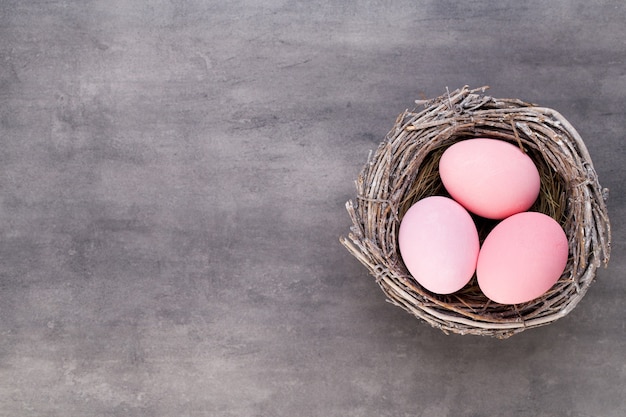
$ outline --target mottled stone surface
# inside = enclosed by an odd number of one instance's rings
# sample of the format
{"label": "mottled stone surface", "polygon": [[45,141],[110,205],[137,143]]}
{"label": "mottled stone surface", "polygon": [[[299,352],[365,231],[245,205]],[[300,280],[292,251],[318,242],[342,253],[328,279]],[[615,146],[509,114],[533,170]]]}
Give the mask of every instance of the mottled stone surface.
{"label": "mottled stone surface", "polygon": [[[626,128],[626,7],[623,1],[369,1],[341,2],[166,0],[2,1],[0,5],[0,416],[287,416],[622,417],[626,409],[626,331],[624,315],[626,263],[624,135]],[[584,137],[603,185],[611,189],[609,208],[613,226],[613,259],[572,314],[550,326],[531,330],[504,341],[470,336],[446,336],[388,303],[367,271],[337,241],[350,225],[343,203],[354,195],[354,181],[370,150],[375,149],[400,113],[418,98],[433,97],[461,85],[490,86],[492,96],[520,98],[559,110]]]}

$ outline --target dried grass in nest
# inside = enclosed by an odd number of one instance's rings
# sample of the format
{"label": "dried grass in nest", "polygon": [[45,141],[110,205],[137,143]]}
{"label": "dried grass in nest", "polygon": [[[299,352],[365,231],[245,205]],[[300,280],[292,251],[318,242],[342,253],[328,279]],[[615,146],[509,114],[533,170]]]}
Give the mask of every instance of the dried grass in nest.
{"label": "dried grass in nest", "polygon": [[[568,314],[584,296],[600,264],[607,265],[610,253],[610,226],[605,202],[608,191],[600,187],[591,159],[581,137],[565,118],[556,111],[514,99],[497,99],[484,94],[487,87],[472,90],[466,87],[430,100],[417,102],[422,108],[400,114],[393,128],[363,168],[356,182],[357,192],[356,200],[347,202],[346,206],[353,223],[350,233],[339,240],[372,274],[390,301],[446,333],[484,335],[505,338],[529,328],[546,325]],[[475,277],[461,290],[451,295],[437,295],[423,288],[413,279],[401,259],[397,245],[397,234],[402,216],[415,201],[431,195],[447,195],[439,177],[438,162],[445,149],[455,142],[474,137],[487,137],[508,141],[519,146],[533,159],[541,175],[541,194],[531,210],[545,213],[558,221],[565,230],[569,243],[569,258],[565,271],[555,286],[541,297],[523,304],[503,305],[488,300],[478,288]],[[481,241],[497,222],[475,217]]]}

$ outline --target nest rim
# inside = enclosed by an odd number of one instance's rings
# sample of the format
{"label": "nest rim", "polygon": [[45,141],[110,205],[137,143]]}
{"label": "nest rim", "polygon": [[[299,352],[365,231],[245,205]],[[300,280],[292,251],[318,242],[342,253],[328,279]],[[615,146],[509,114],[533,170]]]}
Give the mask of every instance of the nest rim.
{"label": "nest rim", "polygon": [[[464,87],[432,99],[415,101],[418,107],[400,114],[385,139],[363,167],[356,181],[357,197],[345,203],[353,224],[347,237],[343,236],[339,240],[373,275],[389,301],[446,333],[469,334],[507,338],[524,330],[549,324],[569,314],[586,293],[600,265],[607,266],[610,255],[610,225],[606,205],[608,190],[601,188],[588,151],[581,137],[571,124],[557,111],[515,99],[497,99],[484,94],[488,87],[473,89]],[[569,254],[566,269],[555,286],[541,297],[523,304],[505,305],[489,301],[477,288],[475,278],[459,292],[448,295],[434,294],[423,288],[410,274],[403,263],[397,247],[397,233],[402,216],[415,201],[430,195],[445,195],[434,160],[449,146],[459,141],[478,137],[485,137],[503,140],[516,144],[530,155],[540,171],[542,186],[539,199],[531,209],[550,215],[563,227],[568,238]],[[485,224],[486,230],[494,225]]]}

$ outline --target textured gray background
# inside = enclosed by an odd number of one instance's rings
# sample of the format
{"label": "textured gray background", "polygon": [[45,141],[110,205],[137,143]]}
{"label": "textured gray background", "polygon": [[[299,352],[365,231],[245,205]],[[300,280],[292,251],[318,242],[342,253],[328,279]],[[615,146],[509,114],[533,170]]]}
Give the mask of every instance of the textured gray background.
{"label": "textured gray background", "polygon": [[[626,128],[626,6],[623,1],[377,1],[341,2],[165,0],[0,1],[0,416],[524,416],[617,417],[626,413],[625,261],[624,132]],[[354,195],[354,181],[370,150],[376,148],[399,114],[416,100],[466,85],[490,87],[492,96],[520,98],[559,110],[584,137],[603,185],[611,189],[609,208],[613,226],[613,258],[576,309],[562,321],[503,340],[468,336],[447,336],[389,304],[367,271],[337,242],[350,225],[343,203]]]}

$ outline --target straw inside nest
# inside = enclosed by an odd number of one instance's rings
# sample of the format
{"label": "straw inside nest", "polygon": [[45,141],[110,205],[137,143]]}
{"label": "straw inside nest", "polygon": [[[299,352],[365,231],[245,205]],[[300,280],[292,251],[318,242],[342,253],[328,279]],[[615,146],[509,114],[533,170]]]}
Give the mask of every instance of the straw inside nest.
{"label": "straw inside nest", "polygon": [[[528,328],[547,324],[569,313],[583,296],[594,277],[596,268],[609,258],[610,228],[604,197],[588,153],[580,136],[562,116],[553,110],[539,107],[514,99],[496,99],[476,92],[485,90],[464,88],[423,103],[425,108],[405,112],[398,117],[394,127],[363,169],[357,180],[357,200],[348,202],[347,208],[353,222],[349,237],[340,240],[348,250],[368,268],[390,301],[447,333],[487,335],[504,338]],[[444,151],[455,142],[473,137],[487,137],[509,141],[521,147],[535,162],[541,177],[540,196],[531,209],[549,215],[562,225],[568,237],[570,249],[570,257],[565,271],[558,283],[542,297],[527,303],[516,305],[503,305],[489,301],[481,292],[474,279],[461,291],[448,295],[433,294],[422,288],[411,276],[402,262],[397,245],[397,231],[403,215],[418,199],[433,195],[447,195],[438,173],[439,160]],[[481,242],[498,221],[475,217]]]}
{"label": "straw inside nest", "polygon": [[[462,137],[451,141],[448,145],[438,147],[430,152],[424,159],[410,188],[399,206],[399,220],[401,221],[408,209],[419,200],[431,196],[442,196],[451,197],[443,185],[439,173],[439,162],[446,149],[454,143],[461,140],[471,139],[471,137]],[[555,219],[562,227],[566,226],[565,205],[565,183],[561,176],[550,168],[538,152],[530,152],[519,144],[523,151],[529,155],[537,167],[541,181],[539,196],[535,202],[529,210],[543,213]],[[462,289],[454,294],[455,298],[461,294],[465,297],[471,297],[474,303],[485,304],[489,302],[478,286],[475,273],[469,283]],[[500,221],[486,218],[470,213],[477,228],[480,246],[489,233]],[[432,295],[444,299],[449,296]]]}

